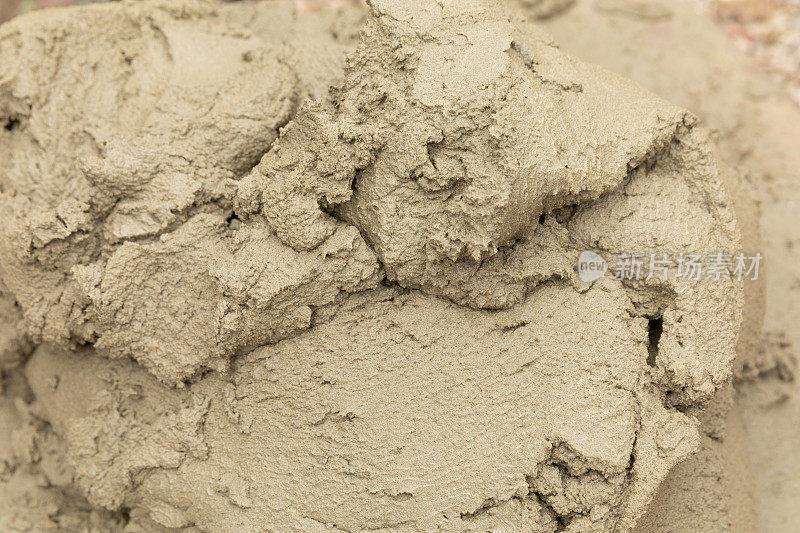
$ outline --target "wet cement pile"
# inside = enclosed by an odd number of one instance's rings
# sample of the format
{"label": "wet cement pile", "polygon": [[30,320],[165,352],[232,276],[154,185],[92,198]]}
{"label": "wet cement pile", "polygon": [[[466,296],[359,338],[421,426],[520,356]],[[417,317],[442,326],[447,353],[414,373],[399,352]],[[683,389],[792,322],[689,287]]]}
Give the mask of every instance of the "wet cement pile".
{"label": "wet cement pile", "polygon": [[[0,27],[0,213],[0,293],[3,387],[0,441],[0,525],[4,530],[189,531],[669,531],[674,524],[734,529],[755,524],[758,502],[746,468],[748,453],[732,381],[789,369],[763,349],[764,285],[726,278],[704,283],[673,276],[585,281],[574,268],[583,250],[603,256],[753,253],[759,246],[757,191],[743,169],[781,181],[791,162],[774,156],[785,147],[738,126],[750,119],[749,76],[733,57],[712,75],[687,43],[678,8],[633,2],[520,2],[508,7],[488,0],[396,2],[381,0],[335,12],[299,14],[286,2],[237,3],[219,7],[188,1],[110,4],[31,14]],[[627,51],[623,31],[644,31],[661,23],[702,86],[696,94],[677,81],[670,64],[650,65],[646,50]],[[714,135],[692,113],[605,69],[567,55],[534,20],[538,20],[581,55],[645,83],[649,67],[660,74],[649,88],[701,115]],[[611,36],[605,49],[574,28],[598,22]],[[709,102],[716,75],[730,85]],[[720,111],[733,102],[739,116]]]}

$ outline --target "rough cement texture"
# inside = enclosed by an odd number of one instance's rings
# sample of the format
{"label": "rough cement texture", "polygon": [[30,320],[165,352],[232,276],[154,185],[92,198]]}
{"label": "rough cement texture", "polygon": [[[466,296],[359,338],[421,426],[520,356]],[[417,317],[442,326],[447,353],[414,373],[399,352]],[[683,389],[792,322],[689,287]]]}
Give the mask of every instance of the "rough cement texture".
{"label": "rough cement texture", "polygon": [[[14,503],[0,520],[39,519],[58,529],[57,515],[104,529],[209,531],[623,531],[662,523],[677,512],[647,510],[668,488],[695,479],[675,466],[698,449],[709,478],[737,461],[736,451],[720,445],[736,354],[746,352],[739,326],[760,328],[749,316],[758,291],[737,282],[579,280],[573,269],[579,253],[589,248],[609,258],[621,253],[735,253],[756,246],[757,234],[736,221],[755,217],[744,183],[722,162],[694,116],[615,75],[566,55],[541,30],[490,1],[397,3],[376,0],[365,10],[302,16],[280,1],[226,5],[219,16],[207,4],[187,2],[101,6],[26,16],[0,28],[0,118],[7,122],[0,146],[12,162],[0,173],[0,208],[8,225],[1,231],[4,337],[16,343],[1,360],[7,369],[8,425],[32,441],[24,458],[12,442],[3,490],[12,492],[39,478],[46,487],[27,511]],[[533,18],[557,21],[569,3],[527,2]],[[648,346],[648,322],[664,324],[658,346]],[[602,12],[628,13],[607,3]]]}
{"label": "rough cement texture", "polygon": [[[0,39],[2,61],[0,109],[6,124],[0,146],[9,159],[4,169],[0,209],[9,220],[2,230],[2,281],[22,308],[32,340],[70,344],[90,343],[113,357],[133,357],[166,383],[176,384],[204,369],[224,369],[228,357],[308,327],[313,307],[328,303],[340,292],[374,286],[378,278],[378,263],[354,228],[343,228],[316,250],[298,254],[280,244],[269,229],[256,223],[238,231],[231,204],[238,178],[255,165],[293,115],[298,102],[298,79],[277,50],[215,21],[210,4],[169,2],[86,7],[82,16],[73,10],[39,12],[4,25]],[[42,41],[52,50],[43,52]]]}
{"label": "rough cement texture", "polygon": [[[738,51],[720,29],[685,1],[620,2],[625,9],[610,10],[602,1],[583,0],[562,16],[545,21],[547,27],[565,50],[602,65],[697,113],[713,133],[723,159],[739,169],[746,180],[730,190],[754,196],[761,208],[737,207],[745,249],[766,255],[765,277],[745,287],[747,303],[738,345],[736,393],[730,416],[738,420],[728,436],[719,433],[697,456],[673,472],[652,506],[644,531],[795,531],[799,518],[796,505],[800,467],[796,450],[800,437],[797,431],[798,404],[794,372],[798,342],[796,322],[800,282],[796,267],[798,256],[798,154],[795,148],[800,134],[800,110],[787,94],[755,67],[751,59]],[[656,19],[637,12],[645,4],[662,15]],[[714,458],[721,453],[737,458],[737,464],[727,465]],[[717,412],[714,426],[723,427],[724,411]]]}

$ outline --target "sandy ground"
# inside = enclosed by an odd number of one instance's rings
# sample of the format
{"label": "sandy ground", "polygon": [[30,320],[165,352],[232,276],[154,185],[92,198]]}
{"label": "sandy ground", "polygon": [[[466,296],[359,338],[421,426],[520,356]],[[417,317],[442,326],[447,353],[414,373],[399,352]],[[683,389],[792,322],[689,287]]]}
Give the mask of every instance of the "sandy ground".
{"label": "sandy ground", "polygon": [[795,100],[800,104],[800,2],[794,0],[696,0],[702,8],[722,26],[739,48],[752,56],[759,65],[787,86],[787,89]]}

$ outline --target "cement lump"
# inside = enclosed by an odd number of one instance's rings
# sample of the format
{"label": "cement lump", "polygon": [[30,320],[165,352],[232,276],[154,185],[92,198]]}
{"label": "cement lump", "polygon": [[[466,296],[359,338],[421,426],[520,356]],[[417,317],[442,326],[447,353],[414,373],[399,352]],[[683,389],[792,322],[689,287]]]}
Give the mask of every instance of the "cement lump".
{"label": "cement lump", "polygon": [[[0,143],[11,159],[4,170],[1,208],[9,223],[2,228],[3,281],[23,310],[32,340],[67,344],[91,343],[112,357],[134,357],[166,383],[178,384],[205,369],[223,370],[229,357],[309,326],[312,307],[329,303],[340,290],[357,290],[377,283],[379,264],[356,231],[344,228],[315,252],[295,254],[275,241],[268,228],[255,224],[237,233],[231,203],[237,181],[269,148],[298,105],[297,77],[281,58],[281,52],[215,21],[210,5],[190,2],[92,7],[80,18],[65,10],[55,15],[40,14],[3,26],[0,109],[15,125],[15,131],[4,131]],[[41,60],[40,42],[45,42],[55,50]],[[255,261],[260,274],[246,268]]]}
{"label": "cement lump", "polygon": [[[340,530],[473,530],[505,520],[529,531],[556,531],[559,521],[574,523],[568,530],[582,531],[578,524],[591,521],[608,528],[637,514],[668,469],[698,443],[695,422],[677,412],[664,410],[656,388],[641,386],[647,375],[644,321],[633,317],[632,304],[618,283],[609,281],[581,295],[565,284],[542,285],[515,309],[489,315],[421,294],[388,290],[351,297],[330,320],[310,331],[239,358],[227,379],[213,373],[183,390],[168,392],[143,370],[86,354],[69,355],[40,348],[26,370],[43,417],[54,422],[78,468],[75,480],[93,503],[114,509],[126,502],[141,502],[156,519],[169,508],[169,525],[197,523],[202,529],[221,530],[229,523],[287,531],[307,531],[315,522],[333,524]],[[598,334],[586,337],[579,327],[560,336],[540,336],[541,332],[570,320],[576,309]],[[78,384],[84,384],[82,399],[73,398]],[[453,322],[447,331],[436,326],[443,321]],[[155,468],[156,474],[141,476],[142,470]],[[208,497],[206,506],[191,503]]]}
{"label": "cement lump", "polygon": [[[541,31],[490,2],[375,2],[341,20],[366,20],[357,44],[340,28],[306,49],[291,27],[303,27],[302,17],[273,2],[225,7],[221,20],[206,3],[146,3],[91,7],[23,18],[0,29],[0,91],[0,115],[11,127],[0,133],[0,147],[12,156],[0,179],[3,257],[0,268],[12,337],[21,347],[2,359],[8,369],[24,362],[32,344],[41,344],[24,368],[32,416],[49,424],[29,431],[56,441],[68,473],[40,473],[79,493],[111,523],[128,514],[130,528],[309,531],[325,529],[575,531],[632,529],[670,469],[700,446],[697,422],[689,413],[705,404],[730,378],[742,310],[742,284],[603,280],[590,285],[578,280],[573,267],[580,251],[591,248],[610,258],[620,253],[738,252],[742,241],[726,186],[730,179],[692,115],[609,73],[565,55]],[[345,71],[309,76],[309,60],[321,49]],[[664,321],[654,365],[648,365],[647,323],[653,317]],[[286,13],[289,26],[274,32],[246,12]],[[59,51],[43,59],[40,42]],[[234,22],[252,20],[250,32]],[[218,61],[199,61],[212,50]],[[40,457],[26,461],[41,470]]]}
{"label": "cement lump", "polygon": [[[664,253],[737,251],[740,237],[724,184],[727,175],[691,115],[609,74],[565,56],[537,30],[504,17],[498,5],[478,3],[468,11],[460,4],[423,3],[419,13],[405,4],[376,2],[340,85],[332,90],[330,101],[306,104],[260,164],[240,182],[235,203],[238,215],[265,219],[284,243],[298,250],[312,249],[343,224],[354,223],[375,250],[389,280],[472,307],[491,309],[512,307],[535,285],[553,278],[569,279],[580,250],[598,247],[610,253]],[[644,293],[677,295],[655,303],[651,315],[666,316],[664,375],[679,397],[706,397],[727,379],[737,329],[722,325],[730,319],[739,324],[740,287],[715,288],[670,282],[667,287],[646,287]],[[722,358],[717,366],[693,351],[709,344]],[[702,325],[714,321],[722,334],[717,340],[706,338]],[[492,21],[471,38],[476,19]]]}

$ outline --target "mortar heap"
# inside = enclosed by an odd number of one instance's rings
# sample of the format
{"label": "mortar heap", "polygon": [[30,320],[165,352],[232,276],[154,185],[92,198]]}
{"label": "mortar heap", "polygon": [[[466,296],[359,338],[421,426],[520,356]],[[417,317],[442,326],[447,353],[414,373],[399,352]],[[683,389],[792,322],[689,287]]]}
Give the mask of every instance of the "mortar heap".
{"label": "mortar heap", "polygon": [[[624,79],[564,54],[540,29],[491,0],[370,0],[368,12],[292,16],[280,3],[232,5],[219,14],[206,3],[183,0],[112,4],[30,14],[0,27],[0,202],[0,311],[5,318],[0,366],[6,375],[0,422],[10,431],[0,447],[2,490],[9,509],[0,512],[0,527],[90,527],[130,531],[180,528],[189,531],[622,531],[632,529],[670,469],[700,446],[697,415],[730,379],[742,317],[744,287],[736,278],[703,283],[674,276],[583,282],[574,270],[580,252],[591,249],[607,259],[622,254],[738,254],[743,246],[729,189],[734,176],[718,159],[694,116]],[[252,9],[271,10],[265,39],[237,24]],[[657,322],[664,329],[655,347],[648,327]]]}

